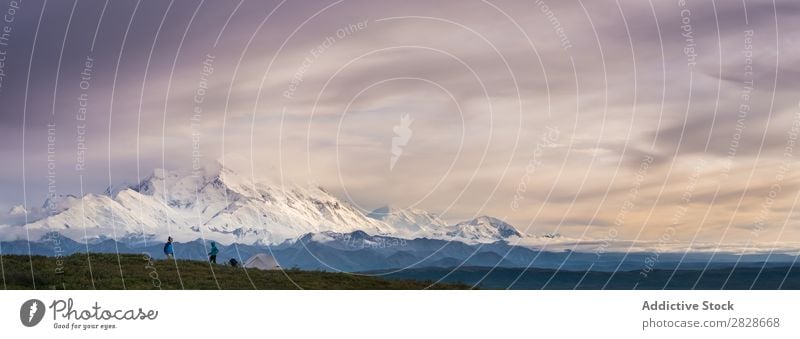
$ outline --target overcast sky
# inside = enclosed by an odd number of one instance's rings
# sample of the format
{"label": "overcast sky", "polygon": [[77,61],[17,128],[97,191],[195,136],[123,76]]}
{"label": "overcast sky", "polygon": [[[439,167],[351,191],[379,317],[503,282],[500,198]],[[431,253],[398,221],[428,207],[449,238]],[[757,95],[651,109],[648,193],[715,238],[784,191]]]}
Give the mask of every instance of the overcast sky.
{"label": "overcast sky", "polygon": [[[0,91],[0,154],[5,161],[0,168],[0,209],[19,204],[40,206],[48,193],[48,165],[55,174],[53,185],[59,194],[81,194],[80,177],[85,192],[101,192],[110,184],[140,181],[156,168],[191,168],[198,150],[204,162],[219,159],[248,177],[316,183],[367,211],[385,204],[426,209],[454,221],[485,214],[503,218],[527,233],[557,232],[575,237],[706,242],[800,242],[800,217],[792,211],[798,192],[797,150],[793,146],[800,118],[800,3],[793,1],[657,1],[317,1],[48,1],[25,1],[20,5],[2,0],[10,32],[0,49],[4,60]],[[85,135],[85,170],[77,171],[80,135]],[[54,158],[48,163],[48,124],[56,124],[53,133]],[[81,103],[88,105],[84,121],[77,119]]]}

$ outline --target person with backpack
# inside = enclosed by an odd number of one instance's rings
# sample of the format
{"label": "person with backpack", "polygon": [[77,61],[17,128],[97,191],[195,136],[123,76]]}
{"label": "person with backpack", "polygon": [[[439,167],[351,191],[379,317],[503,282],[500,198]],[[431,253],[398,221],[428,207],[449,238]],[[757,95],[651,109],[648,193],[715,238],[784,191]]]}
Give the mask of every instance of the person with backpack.
{"label": "person with backpack", "polygon": [[171,236],[169,236],[167,242],[164,247],[163,251],[167,258],[170,259],[174,258],[173,239]]}
{"label": "person with backpack", "polygon": [[216,248],[216,243],[212,241],[211,244],[211,249],[209,253],[208,252],[210,262],[216,264],[216,257],[219,251],[217,247]]}

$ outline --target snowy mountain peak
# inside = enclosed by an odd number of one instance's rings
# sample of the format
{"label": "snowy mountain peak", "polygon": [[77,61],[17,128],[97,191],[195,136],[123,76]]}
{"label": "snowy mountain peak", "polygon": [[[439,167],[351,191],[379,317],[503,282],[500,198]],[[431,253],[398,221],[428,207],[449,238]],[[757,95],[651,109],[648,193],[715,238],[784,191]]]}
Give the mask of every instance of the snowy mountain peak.
{"label": "snowy mountain peak", "polygon": [[367,217],[347,202],[340,200],[315,186],[305,187],[290,184],[278,186],[263,182],[255,182],[223,166],[208,166],[196,171],[171,171],[159,169],[136,185],[110,187],[105,194],[88,194],[83,197],[66,196],[50,199],[45,206],[56,205],[57,213],[28,214],[28,218],[13,218],[9,215],[0,219],[0,236],[5,239],[27,238],[26,228],[34,236],[56,231],[76,241],[143,239],[150,241],[160,241],[171,235],[177,241],[191,241],[202,237],[223,243],[274,244],[290,239],[295,239],[303,234],[330,231],[345,233],[361,230],[371,234],[395,234],[394,228],[380,221]]}
{"label": "snowy mountain peak", "polygon": [[255,183],[218,163],[203,166],[195,170],[180,170],[170,171],[162,169],[157,169],[153,171],[152,175],[141,181],[137,186],[132,189],[142,194],[152,196],[171,205],[187,206],[204,197],[212,196],[227,201],[237,200],[241,198],[259,198]]}
{"label": "snowy mountain peak", "polygon": [[436,215],[422,210],[385,206],[366,215],[347,201],[341,200],[317,185],[273,184],[268,181],[255,180],[218,164],[212,164],[194,171],[180,170],[174,171],[158,169],[137,184],[109,186],[103,194],[87,194],[83,197],[59,196],[48,199],[43,208],[33,208],[26,213],[21,207],[13,209],[0,217],[0,240],[10,240],[36,238],[51,232],[57,232],[76,241],[93,242],[109,239],[125,242],[142,242],[161,241],[171,236],[178,241],[191,241],[201,238],[226,243],[261,244],[277,244],[298,239],[305,234],[354,234],[358,236],[390,236],[408,239],[419,238],[430,238],[476,242],[492,242],[520,235],[513,227],[495,218],[485,217],[449,226]]}
{"label": "snowy mountain peak", "polygon": [[130,189],[137,189],[138,185],[134,184],[124,183],[123,184],[119,184],[111,185],[107,186],[107,187],[103,194],[112,198],[116,197],[120,192]]}
{"label": "snowy mountain peak", "polygon": [[453,225],[451,230],[447,232],[447,236],[473,242],[490,242],[504,240],[513,237],[523,237],[523,234],[511,225],[497,218],[486,216],[481,216],[474,219]]}
{"label": "snowy mountain peak", "polygon": [[17,206],[13,206],[8,212],[8,215],[12,216],[16,216],[23,215],[28,212],[26,210],[23,205],[15,205]]}
{"label": "snowy mountain peak", "polygon": [[447,227],[446,223],[434,214],[422,210],[409,208],[398,208],[390,206],[384,206],[374,210],[367,215],[371,218],[385,222],[395,228],[400,234],[408,236],[424,236]]}
{"label": "snowy mountain peak", "polygon": [[62,211],[72,206],[75,202],[79,201],[79,198],[73,195],[55,195],[47,198],[43,204],[41,208],[49,213],[57,213]]}
{"label": "snowy mountain peak", "polygon": [[5,215],[0,215],[0,224],[19,225],[25,224],[26,219],[35,214],[40,213],[41,209],[35,207],[30,211],[26,210],[24,206],[20,205],[16,205],[11,208]]}

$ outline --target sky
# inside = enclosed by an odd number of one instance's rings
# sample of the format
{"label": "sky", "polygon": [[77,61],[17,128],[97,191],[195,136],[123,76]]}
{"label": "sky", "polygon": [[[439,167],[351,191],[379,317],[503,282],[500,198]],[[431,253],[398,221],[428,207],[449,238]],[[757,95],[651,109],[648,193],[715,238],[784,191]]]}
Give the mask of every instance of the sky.
{"label": "sky", "polygon": [[483,215],[501,217],[529,235],[550,232],[597,239],[695,243],[800,244],[800,218],[794,210],[798,197],[797,136],[800,131],[800,4],[793,1],[415,1],[104,1],[1,1],[0,44],[0,153],[6,164],[0,167],[0,208],[41,205],[49,194],[100,193],[109,185],[139,182],[157,168],[184,169],[217,159],[250,179],[316,183],[365,211],[385,205],[429,210],[452,222]]}

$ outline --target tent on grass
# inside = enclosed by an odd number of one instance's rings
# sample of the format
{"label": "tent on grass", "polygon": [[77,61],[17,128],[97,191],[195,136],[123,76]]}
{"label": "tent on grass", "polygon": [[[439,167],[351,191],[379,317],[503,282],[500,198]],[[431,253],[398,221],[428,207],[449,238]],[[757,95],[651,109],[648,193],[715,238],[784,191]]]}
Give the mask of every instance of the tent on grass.
{"label": "tent on grass", "polygon": [[258,253],[247,260],[244,265],[245,268],[252,268],[264,270],[276,270],[281,268],[275,258],[270,254],[262,253]]}

